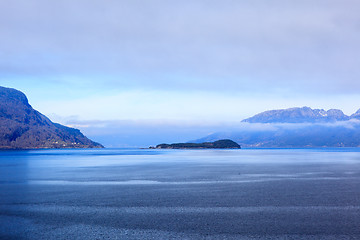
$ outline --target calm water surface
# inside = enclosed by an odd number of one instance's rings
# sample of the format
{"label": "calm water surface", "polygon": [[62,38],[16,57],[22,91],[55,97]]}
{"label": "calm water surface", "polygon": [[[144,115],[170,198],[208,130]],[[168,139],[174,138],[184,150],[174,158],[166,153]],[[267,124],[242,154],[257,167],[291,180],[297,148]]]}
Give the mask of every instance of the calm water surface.
{"label": "calm water surface", "polygon": [[248,149],[234,150],[157,150],[135,149],[104,149],[100,150],[44,150],[22,151],[0,151],[0,239],[360,239],[360,149],[276,149],[253,150]]}

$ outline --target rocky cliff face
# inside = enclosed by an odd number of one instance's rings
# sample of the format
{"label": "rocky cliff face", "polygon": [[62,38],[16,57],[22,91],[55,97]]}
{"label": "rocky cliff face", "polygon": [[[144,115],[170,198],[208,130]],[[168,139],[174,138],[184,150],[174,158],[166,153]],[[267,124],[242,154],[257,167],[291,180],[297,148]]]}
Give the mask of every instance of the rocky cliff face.
{"label": "rocky cliff face", "polygon": [[0,149],[19,149],[42,148],[102,148],[103,146],[90,140],[83,135],[79,130],[71,128],[54,123],[45,116],[32,108],[28,101],[27,97],[22,92],[10,88],[0,87]]}

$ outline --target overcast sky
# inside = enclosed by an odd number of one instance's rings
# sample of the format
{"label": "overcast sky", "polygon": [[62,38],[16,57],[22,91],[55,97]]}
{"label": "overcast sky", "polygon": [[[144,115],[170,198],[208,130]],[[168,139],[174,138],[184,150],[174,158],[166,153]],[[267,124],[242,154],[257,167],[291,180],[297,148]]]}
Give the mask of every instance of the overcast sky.
{"label": "overcast sky", "polygon": [[340,108],[347,114],[355,112],[360,106],[360,2],[356,0],[251,0],[246,1],[228,0],[215,1],[209,0],[186,0],[176,1],[154,0],[145,1],[129,0],[63,0],[59,1],[39,0],[0,0],[0,85],[19,89],[26,93],[34,107],[55,120],[64,123],[68,121],[123,121],[183,123],[197,125],[219,124],[238,121],[265,110],[309,105],[314,108]]}

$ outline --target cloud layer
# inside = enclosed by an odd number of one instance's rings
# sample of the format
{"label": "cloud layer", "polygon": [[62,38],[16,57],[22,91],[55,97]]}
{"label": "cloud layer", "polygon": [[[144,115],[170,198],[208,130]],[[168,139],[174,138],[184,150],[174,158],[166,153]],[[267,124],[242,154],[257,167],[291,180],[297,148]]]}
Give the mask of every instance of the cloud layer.
{"label": "cloud layer", "polygon": [[122,88],[133,87],[172,89],[197,89],[213,91],[271,91],[277,94],[284,94],[288,92],[339,93],[354,93],[360,86],[359,58],[357,53],[360,52],[360,2],[353,0],[288,1],[284,0],[268,1],[264,0],[246,1],[191,1],[187,0],[178,2],[159,0],[149,1],[81,0],[75,1],[13,0],[0,2],[0,72],[3,79],[15,78],[21,76],[35,76],[38,81],[67,81],[67,77],[76,76],[77,80],[84,83]]}

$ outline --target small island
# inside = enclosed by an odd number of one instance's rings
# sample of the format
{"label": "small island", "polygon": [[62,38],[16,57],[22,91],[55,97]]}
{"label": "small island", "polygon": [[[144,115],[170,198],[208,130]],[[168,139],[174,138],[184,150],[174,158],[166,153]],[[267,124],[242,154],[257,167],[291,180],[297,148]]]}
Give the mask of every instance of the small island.
{"label": "small island", "polygon": [[[160,144],[155,147],[157,149],[240,149],[241,147],[240,145],[233,141],[229,139],[222,139],[224,140],[219,140],[214,142],[194,143],[184,143],[164,144]],[[155,148],[153,147],[149,147],[153,149]]]}

